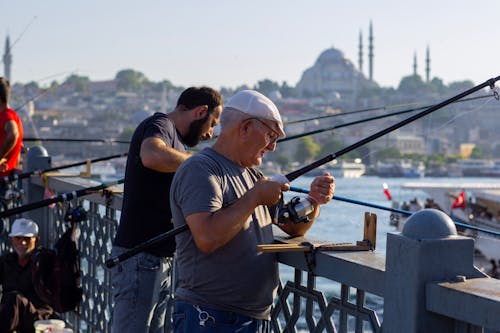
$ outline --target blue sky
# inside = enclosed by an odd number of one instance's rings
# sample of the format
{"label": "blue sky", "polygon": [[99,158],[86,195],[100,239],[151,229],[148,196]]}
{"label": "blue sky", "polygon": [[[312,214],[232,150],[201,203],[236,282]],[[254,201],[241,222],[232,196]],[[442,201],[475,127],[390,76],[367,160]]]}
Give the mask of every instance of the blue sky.
{"label": "blue sky", "polygon": [[332,0],[254,0],[250,1],[224,0],[134,0],[89,0],[83,1],[55,0],[0,0],[0,48],[3,55],[6,34],[10,35],[14,60],[12,77],[14,82],[36,81],[41,85],[47,85],[53,80],[61,81],[72,73],[87,76],[92,80],[112,79],[120,69],[130,68],[140,71],[153,81],[167,79],[176,85],[207,85],[217,88],[224,86],[233,88],[242,84],[252,85],[265,78],[294,85],[298,82],[304,70],[312,66],[322,51],[332,46],[338,48],[357,66],[359,32],[363,33],[364,55],[364,74],[368,72],[367,45],[369,22],[373,22],[375,43],[374,78],[380,85],[396,87],[402,77],[412,73],[413,55],[416,51],[419,75],[424,76],[426,46],[431,48],[431,76],[443,79],[445,83],[468,79],[477,84],[500,74],[500,43],[499,38],[500,0],[487,0],[479,2],[458,0],[450,1]]}

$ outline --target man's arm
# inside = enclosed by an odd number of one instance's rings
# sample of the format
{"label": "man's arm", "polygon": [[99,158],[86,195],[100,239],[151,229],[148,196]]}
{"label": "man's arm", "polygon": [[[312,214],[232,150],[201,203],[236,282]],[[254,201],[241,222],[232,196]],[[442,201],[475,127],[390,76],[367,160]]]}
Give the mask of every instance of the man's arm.
{"label": "man's arm", "polygon": [[191,153],[182,152],[165,144],[159,137],[149,137],[142,141],[140,152],[140,157],[143,165],[148,168],[152,169],[159,172],[175,172],[182,162],[191,156]]}
{"label": "man's arm", "polygon": [[244,227],[248,219],[258,205],[273,205],[280,199],[281,192],[289,189],[289,184],[282,184],[263,178],[257,182],[253,188],[248,191],[241,197],[231,205],[212,213],[198,213],[192,214],[186,217],[186,221],[190,229],[197,247],[203,252],[210,253],[216,250],[226,244],[235,237],[238,232]]}
{"label": "man's arm", "polygon": [[6,169],[2,170],[2,166],[6,167],[5,163],[7,162],[7,157],[8,153],[15,147],[15,144],[19,136],[18,126],[14,120],[10,120],[6,122],[4,129],[6,133],[4,140],[1,145],[0,150],[0,171],[4,171]]}

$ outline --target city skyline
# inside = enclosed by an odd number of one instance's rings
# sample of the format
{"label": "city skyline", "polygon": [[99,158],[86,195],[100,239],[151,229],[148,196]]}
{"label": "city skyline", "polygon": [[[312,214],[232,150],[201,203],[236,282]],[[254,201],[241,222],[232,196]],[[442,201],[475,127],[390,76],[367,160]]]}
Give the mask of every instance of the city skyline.
{"label": "city skyline", "polygon": [[346,4],[340,1],[319,0],[311,2],[274,0],[270,2],[259,0],[248,3],[225,0],[210,3],[199,0],[188,0],[178,3],[148,0],[142,2],[110,0],[102,3],[94,0],[78,3],[69,3],[57,0],[42,3],[32,0],[10,2],[0,0],[0,11],[6,14],[0,29],[3,55],[5,38],[10,35],[12,54],[12,81],[25,83],[34,81],[44,86],[56,79],[59,83],[71,74],[86,76],[95,81],[112,79],[119,70],[130,68],[141,72],[152,81],[170,80],[175,86],[204,85],[233,88],[245,84],[251,86],[264,79],[296,85],[304,71],[312,66],[322,52],[331,47],[341,50],[352,63],[358,66],[359,34],[363,36],[363,74],[368,77],[368,48],[369,24],[373,23],[374,49],[373,79],[383,87],[397,87],[401,77],[413,74],[414,54],[417,58],[417,73],[425,78],[426,48],[430,49],[430,77],[440,77],[445,83],[468,80],[478,83],[500,74],[500,67],[495,60],[499,53],[500,47],[496,41],[497,14],[500,10],[500,1],[487,1],[475,6],[465,1],[419,2],[418,7],[388,0],[373,3],[367,0]]}

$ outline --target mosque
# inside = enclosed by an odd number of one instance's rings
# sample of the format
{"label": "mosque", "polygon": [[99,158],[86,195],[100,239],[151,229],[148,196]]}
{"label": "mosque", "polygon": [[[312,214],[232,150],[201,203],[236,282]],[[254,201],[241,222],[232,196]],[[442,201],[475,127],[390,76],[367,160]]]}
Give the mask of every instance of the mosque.
{"label": "mosque", "polygon": [[[308,97],[321,96],[330,99],[341,99],[347,101],[353,100],[363,88],[378,87],[373,75],[374,69],[374,60],[373,27],[370,21],[368,44],[368,76],[363,75],[363,42],[362,33],[360,32],[359,37],[358,68],[346,57],[342,51],[332,47],[322,52],[313,66],[304,71],[301,78],[296,87],[298,94],[303,97]],[[426,55],[426,81],[429,82],[430,76],[430,57],[429,49],[427,46]],[[413,75],[417,75],[417,60],[414,54]]]}

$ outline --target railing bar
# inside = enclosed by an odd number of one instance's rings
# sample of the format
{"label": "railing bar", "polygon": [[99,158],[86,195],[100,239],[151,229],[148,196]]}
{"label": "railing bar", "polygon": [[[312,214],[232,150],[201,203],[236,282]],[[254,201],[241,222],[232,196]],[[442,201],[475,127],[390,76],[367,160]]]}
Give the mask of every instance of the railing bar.
{"label": "railing bar", "polygon": [[340,296],[341,305],[339,317],[339,329],[341,333],[347,333],[347,315],[348,313],[345,306],[349,304],[348,298],[349,296],[349,288],[351,288],[347,285],[343,284],[341,286],[341,298]]}
{"label": "railing bar", "polygon": [[[365,293],[363,290],[357,289],[356,290],[356,302],[357,312],[360,313],[362,309],[363,311],[365,298]],[[357,333],[363,333],[363,325],[364,321],[362,320],[360,315],[355,316],[356,320],[355,331]]]}
{"label": "railing bar", "polygon": [[[309,331],[312,331],[317,325],[317,324],[314,317],[314,298],[310,297],[305,298],[306,303],[306,307],[305,316],[307,325],[309,329]],[[308,272],[307,277],[307,290],[308,294],[312,295],[312,293],[315,289],[315,279],[314,275],[310,272]],[[320,300],[320,299],[316,298],[316,300],[319,304]]]}

